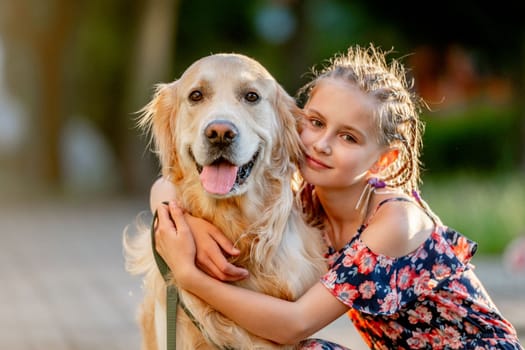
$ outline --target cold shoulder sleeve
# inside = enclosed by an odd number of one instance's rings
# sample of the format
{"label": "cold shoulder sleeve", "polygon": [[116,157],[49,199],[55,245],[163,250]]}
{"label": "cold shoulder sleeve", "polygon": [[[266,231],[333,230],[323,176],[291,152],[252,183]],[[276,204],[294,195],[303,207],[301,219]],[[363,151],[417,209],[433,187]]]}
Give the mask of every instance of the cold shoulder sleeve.
{"label": "cold shoulder sleeve", "polygon": [[398,258],[392,258],[372,252],[357,236],[333,257],[330,270],[321,278],[321,282],[332,294],[349,307],[365,313],[377,315],[390,315],[395,313],[408,303],[423,295],[431,293],[444,282],[452,279],[459,278],[463,271],[469,269],[469,263],[478,245],[454,230],[444,227],[437,227],[428,239],[415,251],[408,255]]}

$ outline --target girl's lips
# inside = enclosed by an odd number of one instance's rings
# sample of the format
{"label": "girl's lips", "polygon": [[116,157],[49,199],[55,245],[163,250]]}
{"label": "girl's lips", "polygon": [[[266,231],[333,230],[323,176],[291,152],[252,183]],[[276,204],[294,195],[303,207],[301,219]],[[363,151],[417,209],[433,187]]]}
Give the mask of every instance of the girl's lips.
{"label": "girl's lips", "polygon": [[330,167],[322,162],[316,159],[315,159],[308,155],[306,155],[306,161],[307,165],[315,169],[329,169]]}

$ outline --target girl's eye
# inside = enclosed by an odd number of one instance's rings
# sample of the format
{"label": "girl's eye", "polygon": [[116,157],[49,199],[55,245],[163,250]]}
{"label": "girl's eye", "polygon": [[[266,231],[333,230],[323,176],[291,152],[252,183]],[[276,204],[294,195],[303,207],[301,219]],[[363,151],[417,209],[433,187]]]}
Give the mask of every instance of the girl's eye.
{"label": "girl's eye", "polygon": [[348,134],[344,134],[341,136],[344,141],[354,143],[356,142],[356,140],[352,135]]}
{"label": "girl's eye", "polygon": [[196,102],[201,101],[203,99],[203,95],[201,91],[199,90],[195,90],[190,93],[189,98],[191,101]]}
{"label": "girl's eye", "polygon": [[310,124],[315,127],[321,127],[323,126],[322,122],[317,119],[312,119],[314,118],[310,119]]}
{"label": "girl's eye", "polygon": [[260,98],[258,94],[254,92],[250,92],[246,93],[245,97],[244,97],[246,101],[253,103],[258,101]]}

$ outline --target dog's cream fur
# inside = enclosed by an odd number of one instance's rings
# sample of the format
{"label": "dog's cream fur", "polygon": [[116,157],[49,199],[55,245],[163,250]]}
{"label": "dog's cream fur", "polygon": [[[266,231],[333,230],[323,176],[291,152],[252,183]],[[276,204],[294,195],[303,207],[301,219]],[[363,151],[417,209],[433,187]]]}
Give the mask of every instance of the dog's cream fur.
{"label": "dog's cream fur", "polygon": [[[215,224],[241,251],[241,255],[231,261],[250,270],[250,278],[235,284],[288,300],[295,300],[317,281],[326,267],[322,257],[323,246],[319,232],[304,223],[291,186],[292,175],[302,156],[301,145],[297,130],[298,122],[298,111],[294,101],[264,68],[255,60],[239,54],[214,54],[195,61],[176,82],[159,85],[155,97],[145,108],[141,121],[143,127],[150,128],[162,167],[163,176],[171,180],[176,189],[176,198],[186,210]],[[177,350],[213,349],[209,342],[238,349],[292,349],[294,346],[280,346],[250,334],[191,294],[180,289],[181,300],[189,308],[204,330],[204,335],[195,327],[184,312],[179,308],[177,323]],[[124,242],[127,266],[131,273],[144,275],[145,295],[140,316],[143,338],[143,349],[165,349],[165,284],[155,264],[148,229],[134,237],[124,236]],[[237,183],[228,193],[207,193],[199,180],[200,167],[214,162],[218,156],[238,166],[254,162],[251,172],[241,185]],[[210,142],[210,135],[206,130],[216,122],[233,130],[228,141],[217,145]]]}

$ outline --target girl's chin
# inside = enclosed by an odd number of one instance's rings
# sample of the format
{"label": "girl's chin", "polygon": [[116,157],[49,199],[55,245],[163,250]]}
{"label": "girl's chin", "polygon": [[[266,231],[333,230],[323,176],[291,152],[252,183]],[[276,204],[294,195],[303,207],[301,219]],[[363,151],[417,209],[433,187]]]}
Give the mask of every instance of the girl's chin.
{"label": "girl's chin", "polygon": [[311,167],[305,166],[303,165],[301,168],[301,174],[304,180],[309,183],[315,185],[318,181],[320,175],[319,172],[314,169],[309,168]]}

